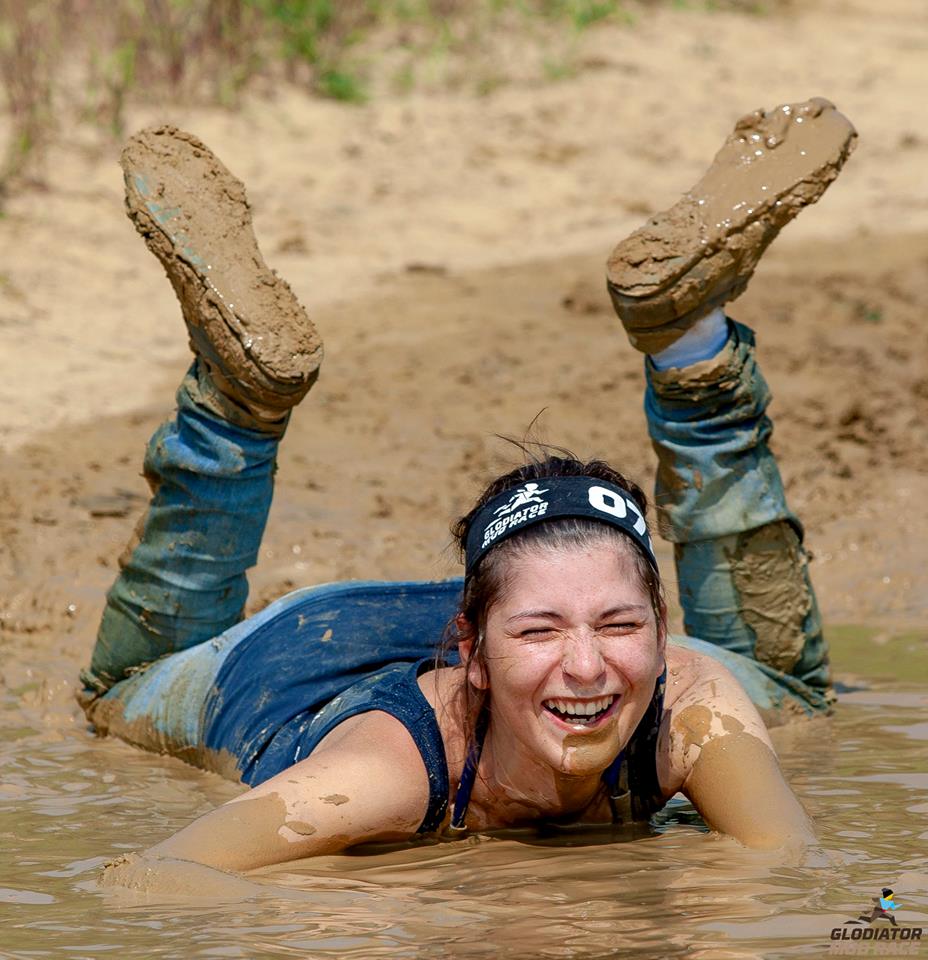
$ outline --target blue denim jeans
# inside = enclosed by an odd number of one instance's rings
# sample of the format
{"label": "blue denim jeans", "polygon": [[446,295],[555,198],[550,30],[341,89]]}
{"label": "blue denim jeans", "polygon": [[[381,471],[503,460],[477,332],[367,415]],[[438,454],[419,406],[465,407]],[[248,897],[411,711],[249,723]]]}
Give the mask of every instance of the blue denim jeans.
{"label": "blue denim jeans", "polygon": [[[110,592],[89,668],[82,673],[82,701],[94,726],[150,749],[174,754],[198,765],[238,778],[246,761],[235,742],[216,743],[209,724],[226,692],[218,688],[229,653],[260,632],[261,642],[254,655],[256,676],[269,671],[259,699],[273,698],[283,672],[306,671],[306,679],[288,685],[302,697],[311,697],[314,663],[301,653],[294,622],[356,624],[358,638],[376,637],[376,657],[353,642],[341,646],[346,689],[365,664],[426,656],[440,638],[441,625],[454,614],[460,580],[430,590],[417,583],[380,584],[375,590],[377,605],[362,608],[359,596],[375,587],[368,583],[310,588],[287,595],[250,620],[240,620],[247,595],[246,569],[255,564],[271,501],[278,439],[240,417],[232,424],[209,403],[210,386],[194,363],[177,393],[177,415],[157,430],[147,448],[144,471],[154,492],[151,504]],[[674,543],[681,601],[688,635],[671,641],[712,655],[735,673],[770,725],[828,710],[832,700],[825,642],[801,544],[801,527],[787,507],[779,473],[769,446],[768,389],[755,363],[753,334],[743,326],[732,324],[729,340],[719,357],[679,370],[658,372],[647,362],[646,416],[659,461],[656,495],[661,532]],[[338,656],[326,660],[323,691],[337,693],[331,677],[339,668]],[[254,711],[255,703],[236,703],[223,708]]]}
{"label": "blue denim jeans", "polygon": [[788,507],[776,462],[768,443],[773,427],[766,413],[771,393],[756,363],[754,334],[747,328],[729,320],[729,341],[717,357],[679,370],[657,371],[647,362],[646,417],[658,461],[655,495],[660,533],[674,544],[679,591],[687,635],[733,670],[770,726],[785,722],[792,716],[826,712],[833,701],[827,647],[802,545],[803,527]]}

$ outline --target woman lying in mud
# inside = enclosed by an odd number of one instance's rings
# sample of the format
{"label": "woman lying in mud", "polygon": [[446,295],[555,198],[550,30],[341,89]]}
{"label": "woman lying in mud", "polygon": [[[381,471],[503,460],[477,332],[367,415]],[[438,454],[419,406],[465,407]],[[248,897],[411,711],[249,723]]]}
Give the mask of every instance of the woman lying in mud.
{"label": "woman lying in mud", "polygon": [[[356,844],[542,823],[644,823],[678,791],[687,796],[711,828],[755,847],[777,847],[813,841],[812,825],[780,772],[765,726],[828,713],[832,701],[826,648],[801,544],[801,526],[788,507],[769,443],[768,390],[756,364],[752,331],[726,318],[720,306],[742,293],[761,254],[784,224],[823,193],[854,146],[854,128],[825,100],[752,113],[738,124],[705,176],[680,202],[619,243],[608,265],[609,290],[632,345],[647,355],[645,410],[659,461],[656,495],[662,530],[673,543],[688,638],[668,638],[663,587],[645,520],[646,500],[639,488],[601,460],[582,462],[562,452],[535,458],[491,483],[453,529],[466,566],[462,581],[338,584],[296,591],[245,622],[246,569],[255,563],[271,500],[276,454],[291,412],[317,378],[321,343],[288,286],[266,267],[255,242],[243,188],[199,140],[170,127],[148,129],[133,137],[123,155],[129,216],[165,268],[181,303],[196,357],[177,394],[177,412],[149,442],[144,469],[154,495],[110,593],[81,699],[95,729],[242,781],[252,788],[148,850],[147,858],[177,859],[235,871],[341,850]],[[447,622],[443,655],[432,651]]]}

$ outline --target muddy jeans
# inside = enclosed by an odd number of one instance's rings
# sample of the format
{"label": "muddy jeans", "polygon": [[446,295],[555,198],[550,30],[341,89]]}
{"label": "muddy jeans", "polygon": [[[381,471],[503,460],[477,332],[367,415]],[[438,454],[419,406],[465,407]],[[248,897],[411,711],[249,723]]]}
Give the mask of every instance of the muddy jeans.
{"label": "muddy jeans", "polygon": [[[121,572],[110,592],[89,668],[81,673],[84,689],[80,697],[94,725],[147,748],[174,753],[196,764],[235,775],[235,743],[211,744],[210,718],[223,698],[222,671],[230,652],[261,629],[262,649],[292,643],[292,613],[332,605],[332,587],[310,588],[286,596],[255,617],[241,622],[247,592],[246,569],[255,564],[272,497],[278,438],[223,418],[209,402],[209,386],[194,363],[177,393],[177,416],[160,427],[150,441],[143,466],[154,495],[135,539],[120,560]],[[661,532],[674,543],[681,601],[688,635],[672,641],[711,655],[734,671],[770,725],[828,710],[831,700],[827,651],[801,545],[801,526],[787,507],[777,466],[767,444],[772,427],[765,413],[770,394],[754,360],[754,337],[746,327],[732,323],[729,341],[717,357],[680,370],[657,372],[648,362],[645,410],[659,461],[656,494]],[[409,623],[439,625],[453,614],[458,582],[438,591],[408,590],[409,584],[384,584],[381,603],[387,622],[376,641],[413,659],[418,651],[424,657],[439,638],[435,630],[408,643]],[[351,590],[336,590],[340,609],[327,611],[351,619]],[[431,609],[409,606],[408,596],[428,596]],[[346,685],[358,676],[354,665],[345,660]],[[296,671],[306,656],[288,660]]]}
{"label": "muddy jeans", "polygon": [[680,598],[688,638],[685,644],[709,652],[733,670],[770,726],[787,721],[791,716],[827,711],[833,701],[827,647],[802,545],[802,526],[787,506],[779,471],[768,443],[773,426],[765,413],[771,394],[756,362],[753,332],[731,320],[729,340],[717,357],[684,368],[659,372],[647,361],[646,416],[658,462],[655,495],[660,533],[674,544]]}

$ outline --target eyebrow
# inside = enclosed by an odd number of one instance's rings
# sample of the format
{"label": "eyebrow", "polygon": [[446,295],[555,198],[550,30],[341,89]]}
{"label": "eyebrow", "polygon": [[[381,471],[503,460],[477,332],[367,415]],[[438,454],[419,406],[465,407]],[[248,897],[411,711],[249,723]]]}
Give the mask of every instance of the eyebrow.
{"label": "eyebrow", "polygon": [[[506,623],[511,623],[515,621],[534,618],[562,619],[562,615],[556,611],[540,609],[522,611],[508,618]],[[643,604],[632,603],[617,605],[601,613],[597,619],[607,619],[612,616],[631,613],[641,613],[647,611],[647,606]]]}

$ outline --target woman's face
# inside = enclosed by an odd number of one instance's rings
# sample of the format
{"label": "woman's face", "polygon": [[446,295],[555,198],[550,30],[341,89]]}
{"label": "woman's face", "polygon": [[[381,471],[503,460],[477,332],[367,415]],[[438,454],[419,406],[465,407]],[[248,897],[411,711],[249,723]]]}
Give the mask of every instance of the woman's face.
{"label": "woman's face", "polygon": [[663,644],[648,593],[638,574],[632,547],[617,551],[614,542],[587,548],[536,548],[508,562],[505,589],[488,611],[484,643],[486,668],[471,667],[470,681],[489,688],[492,724],[524,758],[539,761],[566,775],[583,777],[601,773],[628,742],[653,695],[655,681],[663,669]]}

